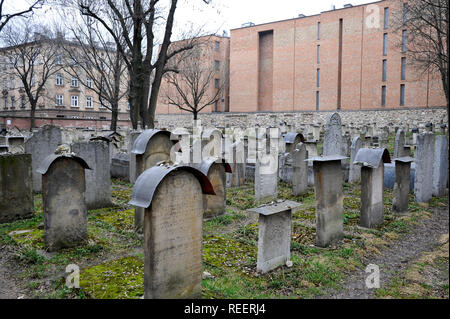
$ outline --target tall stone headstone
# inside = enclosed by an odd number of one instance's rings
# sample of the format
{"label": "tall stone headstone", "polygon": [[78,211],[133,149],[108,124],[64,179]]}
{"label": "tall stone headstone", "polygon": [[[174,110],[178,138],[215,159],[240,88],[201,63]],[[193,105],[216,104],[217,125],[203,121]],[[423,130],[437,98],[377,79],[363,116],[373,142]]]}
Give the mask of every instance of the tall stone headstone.
{"label": "tall stone headstone", "polygon": [[410,156],[410,150],[407,146],[406,144],[405,135],[404,131],[400,128],[399,128],[396,133],[395,139],[394,150],[394,158],[401,157]]}
{"label": "tall stone headstone", "polygon": [[316,204],[316,245],[320,247],[325,247],[343,238],[343,223],[344,219],[343,198],[343,182],[341,166],[341,162],[345,157],[338,155],[308,158],[307,161],[312,161],[314,173],[314,184]]}
{"label": "tall stone headstone", "polygon": [[33,184],[33,188],[34,192],[40,192],[42,185],[42,176],[36,171],[39,167],[43,160],[48,156],[54,153],[55,151],[62,142],[61,131],[59,127],[49,125],[45,125],[37,131],[32,134],[25,142],[25,153],[32,154],[32,164]]}
{"label": "tall stone headstone", "polygon": [[308,162],[304,161],[308,158],[308,153],[306,147],[304,143],[298,143],[292,155],[292,165],[293,169],[292,184],[293,184],[292,189],[292,193],[294,196],[306,193],[308,185]]}
{"label": "tall stone headstone", "polygon": [[395,158],[395,178],[393,190],[392,211],[398,214],[404,214],[408,212],[410,185],[411,163],[415,160],[410,157],[402,157],[400,158]]}
{"label": "tall stone headstone", "polygon": [[257,271],[265,273],[278,267],[284,265],[290,261],[291,226],[291,216],[293,208],[300,206],[300,204],[292,201],[284,201],[282,202],[250,209],[248,211],[259,214],[258,229],[259,233],[258,238]]}
{"label": "tall stone headstone", "polygon": [[268,143],[263,139],[259,139],[258,144],[262,148],[259,148],[255,168],[255,201],[260,204],[266,203],[275,200],[277,197],[278,171],[279,164],[278,163],[278,134],[277,130],[270,130],[270,149],[268,154],[264,145]]}
{"label": "tall stone headstone", "polygon": [[85,182],[85,169],[90,169],[85,161],[79,157],[53,154],[48,156],[42,163],[37,171],[42,175],[42,189],[44,224],[44,240],[45,248],[50,251],[54,251],[63,248],[76,246],[87,240],[87,210],[85,198],[86,183]]}
{"label": "tall stone headstone", "polygon": [[384,148],[361,148],[357,154],[354,163],[362,166],[361,171],[361,198],[360,221],[361,227],[372,228],[377,226],[384,222],[384,195],[383,191],[384,183],[384,163],[391,163],[389,152]]}
{"label": "tall stone headstone", "polygon": [[432,197],[433,164],[434,146],[434,134],[430,132],[420,133],[417,137],[415,154],[415,176],[414,187],[415,201],[420,203],[424,203],[429,201]]}
{"label": "tall stone headstone", "polygon": [[203,194],[214,194],[213,188],[207,177],[195,168],[186,166],[174,165],[152,166],[144,172],[137,179],[134,187],[130,204],[140,207],[145,208],[144,249],[145,258],[144,273],[144,298],[167,299],[180,298],[201,298],[202,262],[202,248]]}
{"label": "tall stone headstone", "polygon": [[433,170],[433,192],[432,192],[434,196],[444,196],[446,192],[446,189],[448,181],[448,145],[447,137],[444,135],[438,135],[435,139],[434,161]]}
{"label": "tall stone headstone", "polygon": [[30,154],[5,154],[0,156],[0,223],[11,222],[20,219],[29,218],[34,215],[34,205],[32,185],[32,160]]}
{"label": "tall stone headstone", "polygon": [[361,175],[361,166],[359,165],[354,164],[354,161],[357,153],[362,146],[362,144],[361,139],[357,136],[353,138],[352,143],[350,149],[350,158],[349,179],[349,183],[359,182]]}
{"label": "tall stone headstone", "polygon": [[110,144],[104,141],[92,141],[90,142],[84,141],[72,144],[71,149],[76,155],[86,160],[87,164],[92,169],[85,172],[86,186],[86,204],[88,209],[95,209],[112,206],[111,191],[111,184],[110,151],[109,152]]}
{"label": "tall stone headstone", "polygon": [[[155,165],[159,162],[166,161],[170,161],[170,154],[173,144],[172,140],[170,138],[170,132],[156,129],[150,129],[144,131],[136,138],[131,152],[134,156],[135,160],[135,174],[136,178],[147,169]],[[142,233],[143,229],[144,215],[144,209],[138,206],[135,210],[135,229],[138,233]]]}
{"label": "tall stone headstone", "polygon": [[245,182],[245,166],[244,145],[242,141],[237,141],[231,145],[230,151],[232,155],[231,161],[226,160],[230,162],[232,173],[227,173],[226,175],[227,183],[227,187],[237,187],[242,186]]}
{"label": "tall stone headstone", "polygon": [[341,119],[338,113],[335,112],[328,117],[325,127],[324,135],[323,148],[323,156],[338,155],[342,155],[342,126]]}
{"label": "tall stone headstone", "polygon": [[142,132],[133,131],[129,133],[128,140],[128,144],[129,164],[129,177],[130,183],[134,183],[136,179],[139,174],[136,169],[136,156],[137,155],[132,152],[135,141],[141,133]]}

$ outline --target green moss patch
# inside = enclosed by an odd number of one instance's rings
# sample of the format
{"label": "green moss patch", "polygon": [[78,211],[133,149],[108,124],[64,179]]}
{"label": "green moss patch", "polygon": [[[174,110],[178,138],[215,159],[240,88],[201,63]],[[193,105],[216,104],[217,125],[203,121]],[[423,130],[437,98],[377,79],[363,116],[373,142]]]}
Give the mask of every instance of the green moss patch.
{"label": "green moss patch", "polygon": [[103,221],[116,228],[117,229],[125,231],[134,231],[134,208],[129,210],[112,212],[112,213],[98,215],[96,219]]}
{"label": "green moss patch", "polygon": [[144,293],[144,259],[139,256],[129,256],[104,263],[82,270],[80,274],[80,284],[87,297],[98,299],[139,299]]}
{"label": "green moss patch", "polygon": [[13,241],[15,241],[18,245],[36,248],[37,249],[43,249],[44,247],[44,230],[38,229],[32,229],[28,230],[16,231],[10,233],[10,235]]}

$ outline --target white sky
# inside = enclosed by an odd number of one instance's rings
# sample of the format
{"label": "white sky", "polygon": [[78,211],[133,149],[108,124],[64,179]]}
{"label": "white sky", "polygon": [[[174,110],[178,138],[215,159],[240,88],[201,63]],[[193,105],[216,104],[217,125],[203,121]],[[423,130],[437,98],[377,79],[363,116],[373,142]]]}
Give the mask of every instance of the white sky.
{"label": "white sky", "polygon": [[[197,28],[202,25],[205,33],[217,33],[222,34],[222,30],[228,31],[234,28],[240,28],[242,23],[251,22],[258,24],[287,19],[296,17],[301,13],[307,15],[317,14],[331,9],[332,5],[335,5],[336,9],[342,8],[344,4],[349,3],[356,5],[371,2],[374,0],[314,0],[310,1],[304,0],[213,0],[212,5],[204,5],[201,0],[180,0],[176,13],[176,21],[178,21],[174,30],[174,37],[185,29],[187,23]],[[54,11],[51,7],[46,7],[36,11],[36,16],[48,22]],[[15,8],[23,8],[29,0],[6,0],[6,4]]]}

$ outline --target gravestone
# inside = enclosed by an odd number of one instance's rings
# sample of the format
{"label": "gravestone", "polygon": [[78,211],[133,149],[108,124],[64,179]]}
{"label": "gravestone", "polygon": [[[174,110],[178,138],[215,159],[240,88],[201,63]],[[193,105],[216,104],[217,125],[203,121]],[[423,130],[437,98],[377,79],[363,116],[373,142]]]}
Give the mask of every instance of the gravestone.
{"label": "gravestone", "polygon": [[446,135],[439,135],[435,137],[434,163],[433,168],[433,190],[432,194],[435,196],[444,196],[446,192],[446,188],[448,180],[448,143]]}
{"label": "gravestone", "polygon": [[290,153],[292,154],[295,149],[296,145],[301,142],[305,142],[305,139],[301,133],[293,132],[288,132],[290,133],[286,133],[283,138],[285,146],[285,151],[286,153]]}
{"label": "gravestone", "polygon": [[21,136],[9,136],[8,138],[9,152],[13,154],[17,154],[24,153],[25,151],[25,137]]}
{"label": "gravestone", "polygon": [[395,180],[394,184],[393,193],[392,209],[394,213],[400,214],[404,214],[408,212],[409,196],[410,189],[410,185],[411,163],[415,160],[411,157],[403,157],[394,159],[395,165]]}
{"label": "gravestone", "polygon": [[30,154],[5,154],[0,156],[0,223],[10,222],[21,219],[34,217],[34,205],[32,183],[32,160]]}
{"label": "gravestone", "polygon": [[205,159],[199,164],[193,163],[192,166],[200,171],[207,176],[213,187],[215,195],[204,194],[204,218],[211,218],[225,214],[226,190],[226,180],[225,173],[232,173],[230,165],[223,161],[219,161],[217,157],[210,157]]}
{"label": "gravestone", "polygon": [[360,227],[373,228],[384,222],[384,211],[383,207],[384,203],[383,199],[384,197],[383,189],[384,183],[384,163],[391,163],[389,152],[384,148],[361,148],[358,152],[355,158],[354,164],[361,165],[361,198],[360,221]]}
{"label": "gravestone", "polygon": [[[136,136],[131,152],[134,156],[135,160],[135,173],[136,178],[147,169],[155,165],[159,162],[166,161],[170,161],[170,153],[174,142],[170,139],[171,133],[168,131],[153,129],[144,130],[137,138]],[[138,206],[135,210],[135,231],[141,234],[143,230],[144,214],[144,209]]]}
{"label": "gravestone", "polygon": [[41,174],[37,173],[37,170],[44,159],[48,156],[54,153],[55,151],[62,142],[61,131],[59,127],[49,125],[45,125],[37,131],[32,134],[25,142],[25,153],[32,154],[32,164],[33,186],[33,192],[40,192],[42,185],[42,178]]}
{"label": "gravestone", "polygon": [[213,128],[207,128],[202,133],[202,159],[207,158],[211,156],[219,158],[223,157],[222,156],[222,140],[223,136],[221,131],[217,129]]}
{"label": "gravestone", "polygon": [[325,247],[343,238],[343,223],[344,219],[343,198],[343,182],[341,166],[341,161],[347,158],[343,156],[335,155],[325,156],[308,158],[307,161],[313,161],[314,179],[314,184],[316,204],[316,245],[320,247]]}
{"label": "gravestone", "polygon": [[405,135],[405,134],[403,130],[399,128],[396,133],[395,139],[394,150],[394,158],[411,156],[410,155],[410,150],[408,146],[406,146]]}
{"label": "gravestone", "polygon": [[227,173],[226,175],[227,187],[237,187],[242,186],[245,182],[245,167],[244,146],[243,142],[237,141],[231,145],[232,158],[231,161],[227,159],[231,164],[231,169],[232,173]]}
{"label": "gravestone", "polygon": [[293,174],[292,157],[291,153],[283,153],[279,155],[279,176],[280,180],[286,182],[291,183],[292,181]]}
{"label": "gravestone", "polygon": [[257,265],[257,271],[264,273],[286,264],[290,261],[291,225],[291,216],[293,208],[300,206],[300,204],[292,201],[287,200],[282,202],[250,209],[247,211],[259,214],[258,227],[258,242]]}
{"label": "gravestone", "polygon": [[354,162],[357,153],[362,146],[361,139],[357,136],[358,137],[354,137],[350,148],[350,157],[349,178],[349,183],[359,182],[361,175],[361,166],[359,165],[355,165]]}
{"label": "gravestone", "polygon": [[85,170],[90,168],[82,158],[71,155],[61,155],[52,154],[45,158],[36,172],[42,175],[42,190],[44,225],[44,240],[45,248],[49,251],[55,251],[63,248],[76,246],[87,240],[87,210],[85,198],[86,183],[85,182]]}
{"label": "gravestone", "polygon": [[129,176],[130,170],[129,168],[130,158],[129,154],[122,152],[118,152],[120,153],[115,153],[112,155],[111,164],[111,177],[121,179],[125,181],[129,182]]}
{"label": "gravestone", "polygon": [[295,196],[300,195],[306,193],[308,185],[308,162],[304,161],[308,158],[308,153],[306,147],[304,143],[298,143],[294,151],[293,150],[292,161],[293,172],[292,181],[292,194]]}
{"label": "gravestone", "polygon": [[111,192],[110,156],[110,146],[108,142],[100,140],[88,142],[86,141],[73,143],[71,149],[76,155],[86,160],[87,164],[92,169],[85,172],[86,186],[86,201],[87,209],[96,209],[105,207],[109,207],[112,205]]}
{"label": "gravestone", "polygon": [[324,135],[323,148],[323,156],[337,155],[341,155],[342,149],[342,132],[341,128],[342,126],[341,119],[338,113],[336,112],[328,117],[325,127]]}
{"label": "gravestone", "polygon": [[178,165],[159,165],[147,169],[137,178],[132,194],[131,204],[145,209],[144,237],[144,252],[145,256],[144,275],[144,298],[196,298],[201,297],[202,256],[202,248],[203,194],[214,194],[213,187],[206,176],[193,167]]}
{"label": "gravestone", "polygon": [[135,141],[141,133],[141,132],[136,131],[132,131],[128,136],[128,144],[127,148],[129,156],[129,175],[128,173],[130,183],[134,183],[136,179],[139,174],[136,169],[136,156],[137,155],[132,152]]}
{"label": "gravestone", "polygon": [[415,176],[414,187],[415,201],[420,203],[424,203],[429,201],[432,197],[432,191],[433,189],[432,184],[433,168],[434,138],[434,134],[430,132],[426,132],[424,133],[420,133],[417,137],[415,155]]}

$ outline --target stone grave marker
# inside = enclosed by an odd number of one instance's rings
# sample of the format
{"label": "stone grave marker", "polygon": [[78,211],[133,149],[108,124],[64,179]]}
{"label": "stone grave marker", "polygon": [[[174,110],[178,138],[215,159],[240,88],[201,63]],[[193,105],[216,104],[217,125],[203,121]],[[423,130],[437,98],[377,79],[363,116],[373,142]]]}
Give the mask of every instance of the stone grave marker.
{"label": "stone grave marker", "polygon": [[432,197],[432,193],[433,189],[432,184],[433,168],[434,138],[434,134],[430,132],[420,133],[417,137],[417,143],[415,153],[415,176],[414,187],[415,201],[420,203],[424,203],[429,201]]}
{"label": "stone grave marker", "polygon": [[308,163],[305,161],[308,157],[308,153],[305,144],[300,142],[296,146],[295,150],[293,151],[292,158],[293,173],[292,180],[292,194],[295,196],[306,193],[308,185]]}
{"label": "stone grave marker", "polygon": [[439,135],[435,137],[434,163],[433,168],[433,192],[432,192],[434,196],[444,196],[446,192],[446,189],[448,181],[448,170],[449,166],[448,157],[448,143],[446,135]]}
{"label": "stone grave marker", "polygon": [[354,164],[355,157],[358,152],[361,147],[362,149],[362,144],[361,139],[357,136],[353,138],[352,143],[350,149],[350,157],[349,178],[349,183],[359,182],[361,175],[361,166],[357,165]]}
{"label": "stone grave marker", "polygon": [[400,214],[404,214],[408,212],[409,196],[410,189],[410,185],[411,163],[415,160],[411,157],[401,157],[399,158],[394,158],[395,166],[395,178],[393,190],[393,194],[392,209],[395,213]]}

